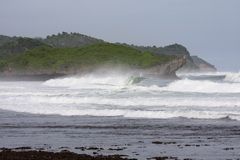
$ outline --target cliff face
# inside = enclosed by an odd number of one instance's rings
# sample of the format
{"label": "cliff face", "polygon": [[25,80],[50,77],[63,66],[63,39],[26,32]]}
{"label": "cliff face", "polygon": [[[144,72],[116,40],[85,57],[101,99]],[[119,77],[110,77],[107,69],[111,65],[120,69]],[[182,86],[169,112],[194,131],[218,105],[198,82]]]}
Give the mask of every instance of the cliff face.
{"label": "cliff face", "polygon": [[170,77],[175,78],[177,77],[176,75],[176,71],[185,65],[187,61],[187,57],[185,56],[178,56],[177,58],[167,63],[159,65],[157,65],[149,69],[145,70],[145,73],[148,74],[159,76],[167,77],[172,78]]}
{"label": "cliff face", "polygon": [[[196,56],[191,56],[187,48],[179,44],[172,44],[174,45],[169,45],[164,47],[148,46],[140,46],[130,45],[131,47],[136,48],[143,51],[147,51],[151,52],[155,54],[162,55],[172,55],[181,56],[185,56],[186,60],[185,58],[186,63],[179,69],[179,72],[215,72],[217,69],[215,67],[204,60]],[[126,43],[125,45],[127,45]]]}

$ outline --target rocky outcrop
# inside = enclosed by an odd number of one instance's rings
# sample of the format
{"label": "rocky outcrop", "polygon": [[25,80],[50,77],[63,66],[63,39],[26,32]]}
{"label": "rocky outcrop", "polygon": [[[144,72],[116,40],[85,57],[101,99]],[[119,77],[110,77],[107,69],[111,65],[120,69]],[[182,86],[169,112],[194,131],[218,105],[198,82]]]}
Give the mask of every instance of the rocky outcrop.
{"label": "rocky outcrop", "polygon": [[215,72],[217,69],[215,67],[204,60],[196,56],[191,56],[187,48],[179,44],[174,44],[163,47],[149,46],[139,46],[124,44],[125,45],[133,47],[143,51],[147,51],[155,54],[164,55],[172,55],[181,56],[185,56],[186,63],[179,69],[179,72]]}
{"label": "rocky outcrop", "polygon": [[178,72],[182,72],[186,73],[191,72],[216,72],[217,70],[215,66],[207,62],[201,58],[200,58],[197,56],[191,56],[187,58],[187,62],[186,63],[182,68],[178,70]]}
{"label": "rocky outcrop", "polygon": [[171,61],[165,64],[157,65],[149,69],[145,70],[145,74],[149,74],[158,76],[163,77],[175,78],[177,77],[176,75],[176,71],[185,65],[187,61],[187,57],[185,56],[178,56],[178,57]]}
{"label": "rocky outcrop", "polygon": [[216,72],[217,70],[215,66],[207,62],[201,58],[197,56],[191,56],[191,59],[192,57],[194,64],[199,68],[197,69],[201,72]]}

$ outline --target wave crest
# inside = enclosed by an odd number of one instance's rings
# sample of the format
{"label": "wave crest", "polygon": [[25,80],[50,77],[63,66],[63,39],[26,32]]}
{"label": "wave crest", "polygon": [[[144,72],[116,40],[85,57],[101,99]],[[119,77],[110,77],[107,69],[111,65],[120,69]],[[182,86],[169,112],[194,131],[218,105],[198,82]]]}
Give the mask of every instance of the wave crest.
{"label": "wave crest", "polygon": [[[153,84],[148,86],[133,85],[140,82],[145,79],[143,77],[139,77],[128,75],[113,75],[103,76],[87,75],[82,77],[69,77],[56,79],[52,79],[45,82],[44,81],[44,85],[54,87],[66,87],[72,89],[105,89],[109,90],[116,89],[126,88],[130,91],[131,90],[139,91],[154,92],[162,92],[166,91],[175,92],[182,92],[203,93],[240,93],[240,83],[218,82],[207,80],[191,80],[187,78],[181,80],[177,80],[170,83],[166,86],[161,87]],[[238,79],[233,79],[236,81]]]}
{"label": "wave crest", "polygon": [[240,83],[240,72],[238,73],[227,73],[224,79],[224,81],[231,82]]}
{"label": "wave crest", "polygon": [[122,87],[128,85],[134,84],[140,82],[142,79],[140,77],[136,77],[131,75],[125,74],[127,75],[116,75],[118,74],[110,75],[102,75],[102,76],[91,74],[92,75],[87,75],[79,77],[78,76],[72,77],[61,78],[48,80],[49,81],[44,82],[44,85],[52,87],[66,87],[75,89],[80,88],[89,88],[106,89],[110,89]]}
{"label": "wave crest", "polygon": [[238,83],[223,83],[215,82],[207,80],[202,81],[198,80],[182,79],[184,80],[180,80],[170,83],[167,87],[163,87],[163,90],[169,91],[180,92],[189,92],[206,93],[240,93],[240,84]]}

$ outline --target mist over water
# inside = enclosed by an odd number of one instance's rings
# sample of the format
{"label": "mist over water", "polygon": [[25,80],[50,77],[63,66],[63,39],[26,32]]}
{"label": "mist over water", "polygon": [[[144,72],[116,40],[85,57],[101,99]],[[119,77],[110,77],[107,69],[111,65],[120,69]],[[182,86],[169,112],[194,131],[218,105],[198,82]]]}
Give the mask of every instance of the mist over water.
{"label": "mist over water", "polygon": [[40,114],[49,115],[53,114],[67,116],[117,116],[131,118],[150,118],[165,119],[182,117],[200,119],[215,119],[228,118],[236,120],[240,120],[240,73],[220,73],[192,74],[179,74],[181,79],[172,81],[170,80],[162,80],[156,77],[140,76],[128,74],[119,73],[103,74],[90,74],[82,76],[67,77],[48,80],[44,82],[40,81],[36,82],[25,81],[17,82],[0,82],[0,109],[9,111],[20,112],[24,112],[32,114]]}

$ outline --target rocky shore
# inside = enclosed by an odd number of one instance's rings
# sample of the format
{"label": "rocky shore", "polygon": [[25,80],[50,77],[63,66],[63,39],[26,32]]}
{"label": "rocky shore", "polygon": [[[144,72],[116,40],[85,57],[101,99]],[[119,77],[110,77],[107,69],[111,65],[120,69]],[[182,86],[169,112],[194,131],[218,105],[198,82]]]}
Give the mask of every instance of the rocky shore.
{"label": "rocky shore", "polygon": [[66,150],[59,152],[53,153],[55,152],[39,151],[33,150],[27,151],[21,150],[23,151],[15,151],[11,149],[3,149],[0,153],[0,159],[5,160],[129,160],[126,158],[124,158],[120,155],[110,155],[106,156],[100,155],[94,156],[83,154],[77,154]]}
{"label": "rocky shore", "polygon": [[[138,159],[134,159],[124,158],[128,156],[124,155],[117,155],[119,154],[111,155],[99,155],[93,156],[85,154],[78,154],[67,150],[63,150],[60,152],[55,152],[36,150],[32,150],[31,147],[22,147],[13,149],[5,148],[0,148],[0,159],[3,160],[136,160]],[[177,160],[177,158],[175,157],[169,157],[165,156],[163,157],[153,157],[148,159],[151,160],[149,159],[156,160],[165,160],[169,159],[173,160]],[[92,149],[87,149],[90,150],[95,150],[94,148]]]}

